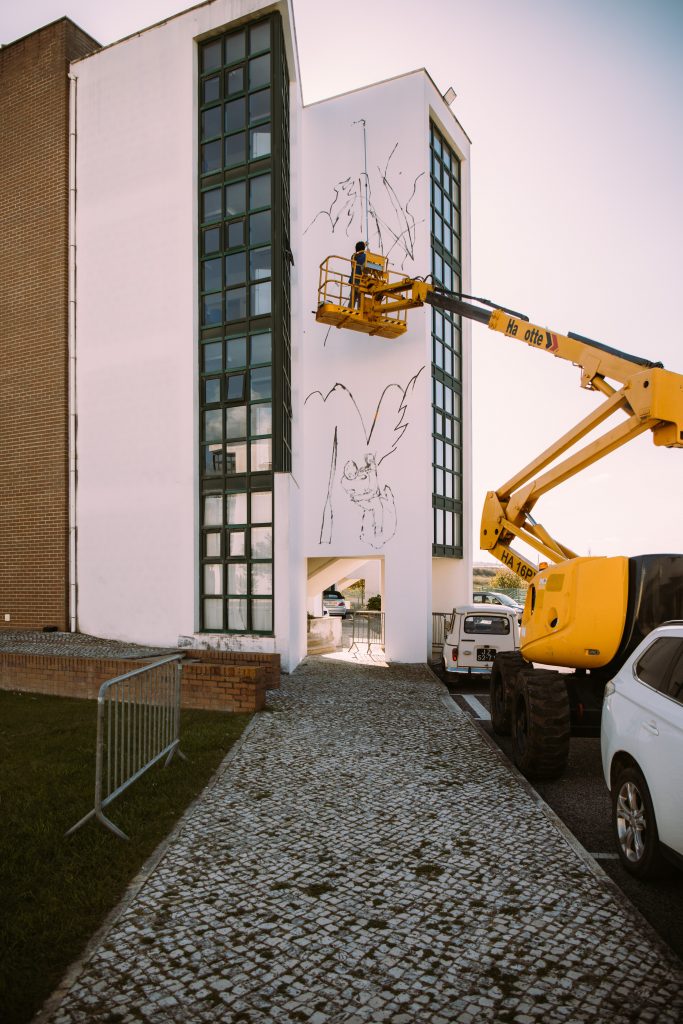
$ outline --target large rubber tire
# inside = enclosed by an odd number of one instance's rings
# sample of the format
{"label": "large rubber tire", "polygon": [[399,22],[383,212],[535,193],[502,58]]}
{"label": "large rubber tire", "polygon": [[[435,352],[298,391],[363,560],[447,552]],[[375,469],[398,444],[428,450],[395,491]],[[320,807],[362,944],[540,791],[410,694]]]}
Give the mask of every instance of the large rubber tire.
{"label": "large rubber tire", "polygon": [[513,688],[514,680],[521,668],[528,664],[518,652],[509,651],[497,655],[492,668],[490,680],[490,709],[492,729],[495,734],[507,737],[511,732],[512,716]]}
{"label": "large rubber tire", "polygon": [[512,719],[512,736],[513,758],[518,769],[528,778],[543,779],[553,779],[562,775],[566,767],[569,752],[570,732],[570,711],[565,676],[557,672],[546,670],[537,670],[528,665],[518,671],[514,684]]}
{"label": "large rubber tire", "polygon": [[661,853],[654,809],[647,785],[639,769],[632,764],[618,769],[612,784],[612,822],[621,863],[629,873],[640,879],[653,878],[661,874],[665,865]]}

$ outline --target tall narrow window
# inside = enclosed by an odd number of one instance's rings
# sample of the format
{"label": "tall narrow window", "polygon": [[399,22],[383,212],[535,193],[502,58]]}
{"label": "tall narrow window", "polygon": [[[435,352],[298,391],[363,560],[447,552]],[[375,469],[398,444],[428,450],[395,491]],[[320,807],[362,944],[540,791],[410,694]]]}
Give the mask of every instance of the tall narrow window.
{"label": "tall narrow window", "polygon": [[274,630],[273,594],[274,472],[291,469],[290,331],[289,160],[288,116],[289,82],[280,15],[275,14],[225,32],[200,44],[199,115],[199,265],[201,550],[201,626],[202,630],[272,634]]}
{"label": "tall narrow window", "polygon": [[[462,557],[462,488],[461,327],[460,318],[447,311],[432,309],[432,326],[433,508],[433,556]],[[431,230],[432,272],[435,283],[451,291],[461,291],[460,161],[432,122],[430,129],[431,183]]]}

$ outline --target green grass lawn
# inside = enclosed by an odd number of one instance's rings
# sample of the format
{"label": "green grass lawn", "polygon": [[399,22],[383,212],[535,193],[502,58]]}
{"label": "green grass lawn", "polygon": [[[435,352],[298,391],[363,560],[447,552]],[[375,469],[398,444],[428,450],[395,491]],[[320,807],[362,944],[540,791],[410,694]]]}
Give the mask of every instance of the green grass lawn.
{"label": "green grass lawn", "polygon": [[106,813],[131,839],[127,842],[117,838],[93,819],[67,840],[63,833],[93,806],[96,702],[0,691],[0,1020],[5,1024],[17,1024],[30,1020],[111,909],[117,904],[127,885],[192,800],[200,793],[228,750],[242,732],[251,716],[197,711],[181,712],[181,749],[189,760],[174,758],[168,768],[154,766],[106,809]]}

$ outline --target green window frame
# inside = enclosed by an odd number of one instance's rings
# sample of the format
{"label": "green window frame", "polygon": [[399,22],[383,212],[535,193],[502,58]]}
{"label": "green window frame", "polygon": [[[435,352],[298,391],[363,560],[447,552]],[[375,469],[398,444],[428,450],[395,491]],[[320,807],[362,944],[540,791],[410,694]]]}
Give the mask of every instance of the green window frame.
{"label": "green window frame", "polygon": [[289,170],[289,79],[280,14],[275,13],[228,30],[199,43],[198,122],[199,166],[199,427],[200,525],[200,631],[274,634],[273,588],[274,472],[291,470]]}
{"label": "green window frame", "polygon": [[[444,310],[432,309],[432,458],[433,556],[461,558],[463,554],[462,526],[463,510],[462,483],[462,341],[460,317]],[[461,291],[461,167],[459,159],[434,123],[430,121],[430,207],[432,274],[434,283],[456,293]]]}

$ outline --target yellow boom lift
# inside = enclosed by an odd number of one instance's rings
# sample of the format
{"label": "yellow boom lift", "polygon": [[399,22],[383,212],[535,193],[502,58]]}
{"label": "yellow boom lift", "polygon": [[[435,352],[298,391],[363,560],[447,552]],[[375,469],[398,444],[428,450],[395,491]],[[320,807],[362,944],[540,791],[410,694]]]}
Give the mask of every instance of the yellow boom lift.
{"label": "yellow boom lift", "polygon": [[[528,777],[557,777],[565,768],[571,735],[598,732],[604,685],[648,633],[664,621],[683,618],[683,554],[657,554],[634,557],[579,557],[531,516],[538,498],[647,430],[657,446],[683,448],[683,375],[666,370],[663,366],[570,332],[567,336],[533,324],[525,316],[483,300],[451,293],[426,281],[389,272],[384,258],[368,254],[369,269],[354,283],[359,295],[349,296],[349,260],[331,256],[321,264],[317,321],[393,340],[406,331],[406,311],[427,304],[488,325],[490,329],[579,367],[581,386],[603,397],[596,410],[579,422],[497,490],[487,493],[481,519],[481,546],[530,583],[522,620],[520,654],[500,654],[491,673],[491,711],[494,731],[512,735],[515,763]],[[536,550],[543,560],[538,567],[511,546],[517,538]]]}

